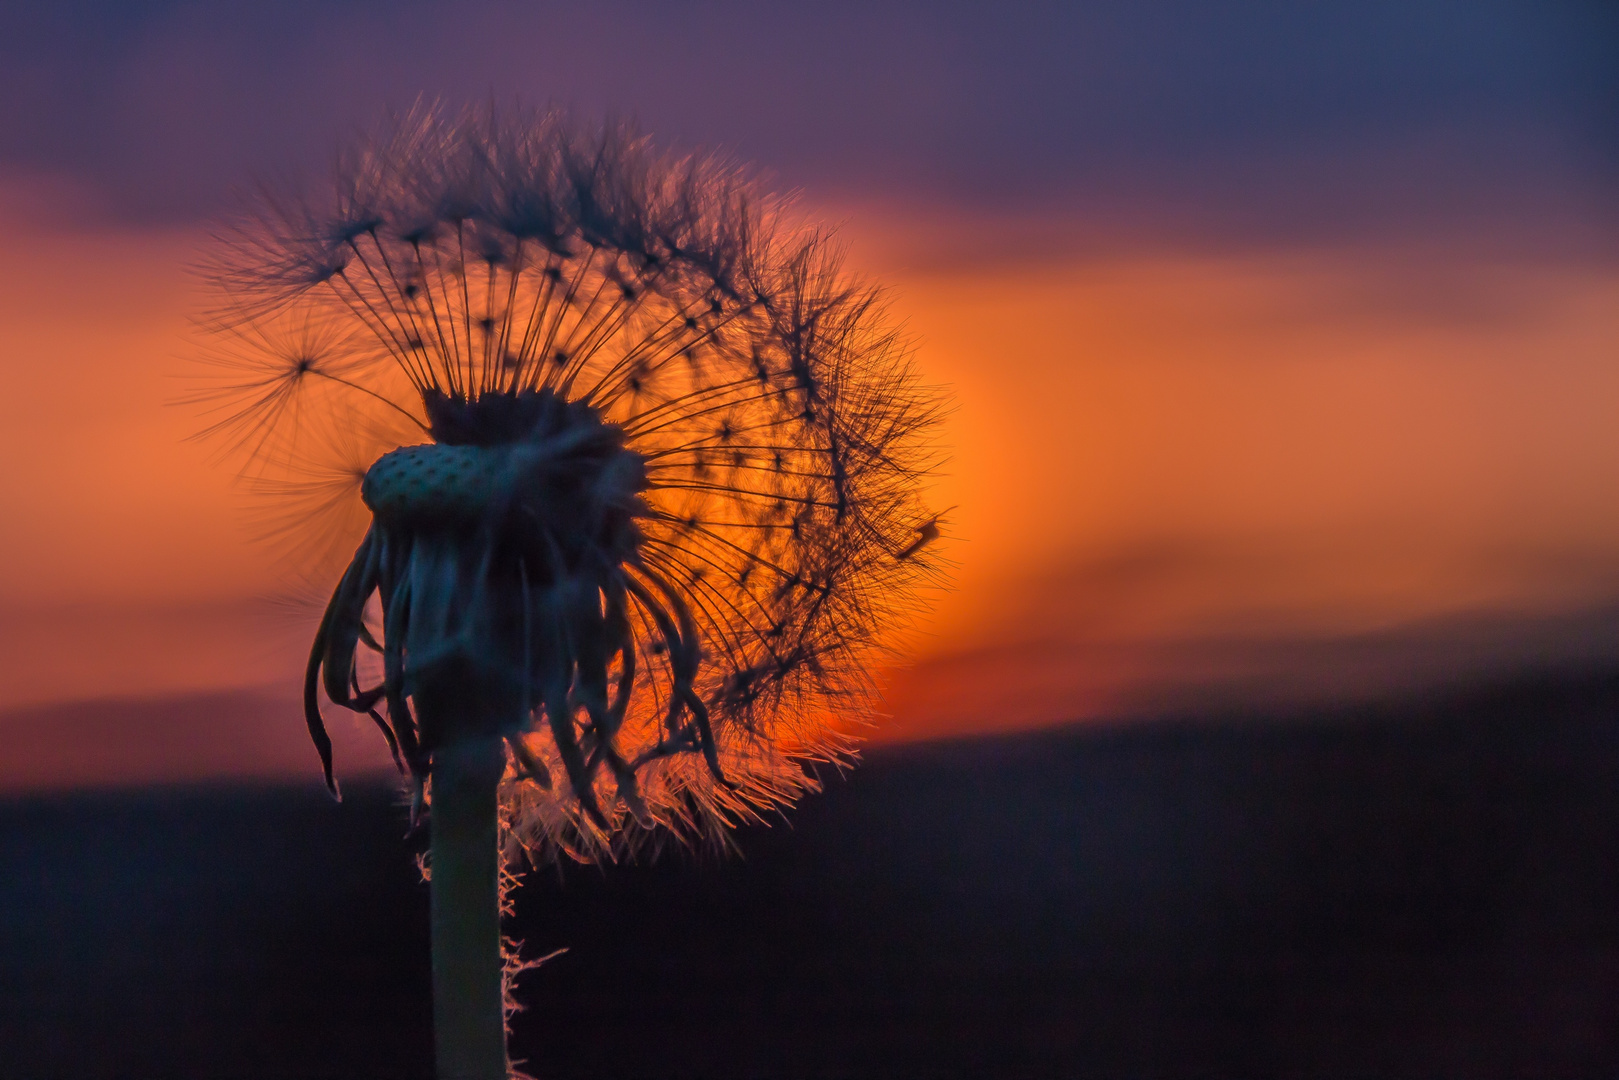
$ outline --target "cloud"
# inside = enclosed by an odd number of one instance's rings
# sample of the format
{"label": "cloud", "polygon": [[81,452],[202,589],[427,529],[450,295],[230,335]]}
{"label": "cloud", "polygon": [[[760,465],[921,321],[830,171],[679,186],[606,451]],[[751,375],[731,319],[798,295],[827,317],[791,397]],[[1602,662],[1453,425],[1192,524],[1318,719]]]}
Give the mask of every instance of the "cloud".
{"label": "cloud", "polygon": [[[303,776],[320,783],[319,760],[309,741],[296,695],[282,690],[251,690],[78,701],[0,711],[0,792],[17,793],[54,789],[192,782],[221,778],[282,778]],[[344,712],[330,721],[340,777],[391,769],[383,741],[366,720]]]}
{"label": "cloud", "polygon": [[[974,734],[1036,727],[1067,721],[1236,711],[1262,714],[1301,707],[1319,709],[1501,681],[1524,674],[1559,675],[1619,669],[1619,590],[1589,605],[1560,611],[1480,610],[1451,613],[1367,628],[1228,622],[1215,625],[1120,626],[1096,617],[1097,593],[1074,578],[1055,588],[1047,582],[1042,621],[1029,621],[1021,637],[1009,636],[927,656],[913,668],[895,674],[887,700],[894,717],[878,739]],[[1133,587],[1127,573],[1110,584],[1127,590]]]}

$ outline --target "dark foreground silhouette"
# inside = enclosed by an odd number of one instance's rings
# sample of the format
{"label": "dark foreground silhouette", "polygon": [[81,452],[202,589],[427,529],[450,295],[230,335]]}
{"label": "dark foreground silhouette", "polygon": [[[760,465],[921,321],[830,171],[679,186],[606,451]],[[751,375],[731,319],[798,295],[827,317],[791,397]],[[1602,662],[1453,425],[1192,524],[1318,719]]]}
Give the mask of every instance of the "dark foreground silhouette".
{"label": "dark foreground silhouette", "polygon": [[[517,922],[533,953],[570,948],[525,981],[516,1047],[540,1077],[1441,1077],[1619,1076],[1619,675],[1536,680],[1392,705],[1288,717],[1162,721],[873,750],[861,768],[800,807],[787,826],[741,833],[742,857],[548,873],[524,888]],[[0,1077],[428,1078],[431,1068],[425,901],[392,789],[352,782],[339,808],[314,785],[197,788],[36,797],[0,803]]]}

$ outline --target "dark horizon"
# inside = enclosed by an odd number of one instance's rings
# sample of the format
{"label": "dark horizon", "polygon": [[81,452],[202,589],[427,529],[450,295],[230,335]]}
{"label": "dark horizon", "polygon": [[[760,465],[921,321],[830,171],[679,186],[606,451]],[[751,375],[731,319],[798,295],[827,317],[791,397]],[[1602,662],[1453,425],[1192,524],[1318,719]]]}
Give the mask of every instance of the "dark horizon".
{"label": "dark horizon", "polygon": [[[1233,714],[883,747],[773,827],[742,829],[735,858],[673,854],[646,864],[536,872],[519,891],[514,923],[531,956],[569,949],[522,980],[513,1052],[539,1076],[695,1078],[1201,1076],[1598,1077],[1619,1067],[1619,726],[1619,672],[1508,680],[1491,689],[1376,706],[1273,716]],[[340,807],[312,779],[302,784],[239,782],[0,799],[0,911],[0,1077],[92,1079],[132,1076],[409,1080],[431,1074],[425,900],[396,787],[356,778]]]}

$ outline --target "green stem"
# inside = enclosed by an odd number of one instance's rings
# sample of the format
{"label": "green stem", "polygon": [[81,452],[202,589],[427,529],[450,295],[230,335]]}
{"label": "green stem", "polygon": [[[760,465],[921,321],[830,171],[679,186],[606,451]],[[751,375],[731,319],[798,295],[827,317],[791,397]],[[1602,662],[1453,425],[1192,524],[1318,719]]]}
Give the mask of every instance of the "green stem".
{"label": "green stem", "polygon": [[498,737],[460,739],[436,751],[433,755],[430,856],[430,895],[436,1065],[439,1080],[508,1080],[503,1004],[500,935],[497,787],[505,766],[504,746]]}

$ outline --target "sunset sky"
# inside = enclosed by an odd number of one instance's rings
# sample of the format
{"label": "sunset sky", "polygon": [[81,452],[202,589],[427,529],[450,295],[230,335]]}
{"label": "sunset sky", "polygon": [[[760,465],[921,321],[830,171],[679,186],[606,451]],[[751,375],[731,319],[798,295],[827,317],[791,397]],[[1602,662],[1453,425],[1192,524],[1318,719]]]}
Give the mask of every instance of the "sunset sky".
{"label": "sunset sky", "polygon": [[[955,584],[913,634],[914,666],[892,672],[888,738],[910,738],[1223,705],[1354,699],[1521,669],[1619,660],[1619,8],[1594,2],[1205,3],[991,4],[482,4],[282,3],[247,14],[217,4],[69,2],[6,15],[0,51],[0,219],[11,256],[0,264],[0,461],[0,788],[314,770],[293,699],[312,616],[276,552],[255,540],[255,509],[204,447],[184,440],[199,418],[175,406],[201,300],[189,270],[237,189],[322,170],[345,138],[418,99],[564,101],[592,113],[631,116],[666,143],[723,149],[759,165],[816,216],[838,223],[855,268],[884,284],[926,375],[955,395],[934,502],[949,513]],[[382,745],[360,730],[339,732],[347,763],[378,764]]]}

